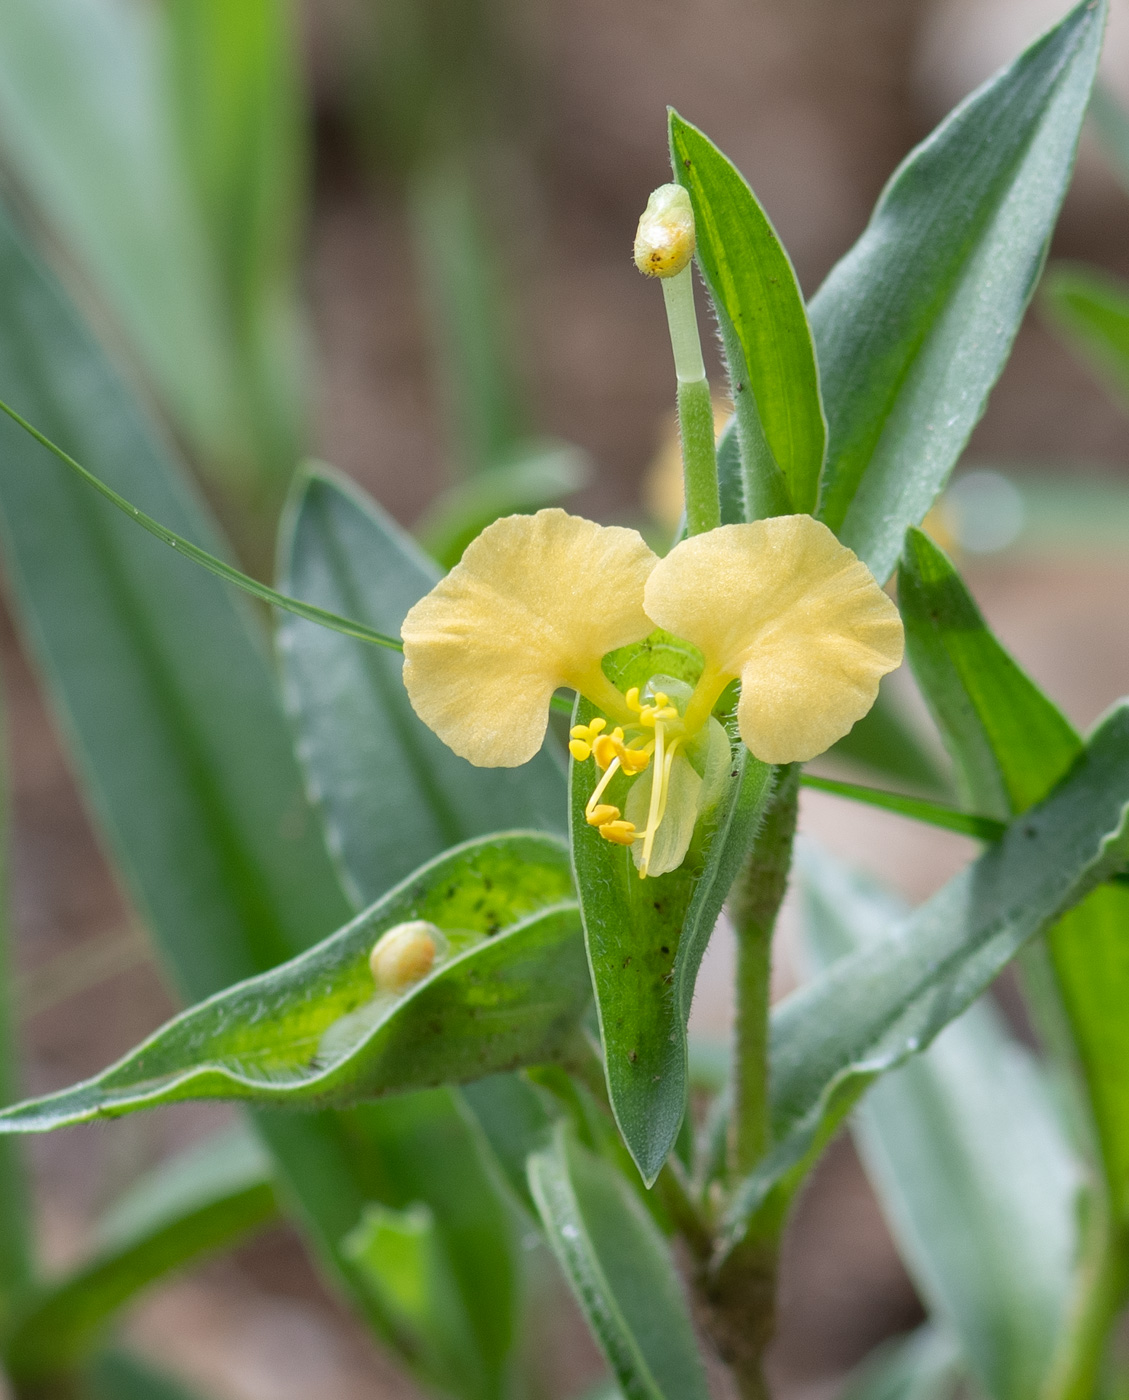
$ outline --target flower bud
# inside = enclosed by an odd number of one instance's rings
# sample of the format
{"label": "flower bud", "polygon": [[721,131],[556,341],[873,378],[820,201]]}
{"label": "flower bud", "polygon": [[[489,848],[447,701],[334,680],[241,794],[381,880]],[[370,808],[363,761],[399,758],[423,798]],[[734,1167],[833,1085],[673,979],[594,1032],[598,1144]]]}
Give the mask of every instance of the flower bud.
{"label": "flower bud", "polygon": [[393,926],[378,941],[371,952],[369,961],[374,980],[380,991],[398,994],[423,979],[432,970],[439,945],[445,941],[439,929],[432,923],[422,920],[412,920]]}
{"label": "flower bud", "polygon": [[695,251],[695,228],[691,200],[686,190],[678,184],[665,184],[654,191],[639,222],[634,245],[634,260],[639,271],[646,276],[668,278],[676,275],[688,265]]}

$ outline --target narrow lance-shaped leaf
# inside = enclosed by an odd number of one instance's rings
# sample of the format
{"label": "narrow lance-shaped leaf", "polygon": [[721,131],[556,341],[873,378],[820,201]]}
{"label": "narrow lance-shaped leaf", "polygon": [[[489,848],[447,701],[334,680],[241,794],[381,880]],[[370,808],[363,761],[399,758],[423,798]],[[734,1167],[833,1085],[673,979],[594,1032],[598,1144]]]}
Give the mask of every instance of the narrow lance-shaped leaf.
{"label": "narrow lance-shaped leaf", "polygon": [[[277,1106],[354,1105],[385,1094],[467,1080],[523,1064],[551,1060],[566,1048],[588,1003],[589,991],[564,847],[553,838],[516,834],[468,842],[430,863],[329,939],[277,969],[228,989],[178,1016],[117,1065],[78,1087],[0,1113],[0,1131],[36,1131],[192,1098],[246,1099]],[[382,934],[400,924],[419,920],[433,924],[431,970],[401,991],[377,987],[368,958]]]}
{"label": "narrow lance-shaped leaf", "polygon": [[[812,512],[816,508],[826,437],[815,351],[803,299],[791,262],[749,185],[733,165],[703,133],[671,111],[670,140],[674,177],[689,191],[694,209],[698,257],[718,313],[731,374],[737,431],[745,461],[746,498],[754,508],[750,518],[791,511]],[[775,470],[782,478],[784,490],[774,502],[769,482]],[[756,460],[756,447],[763,439],[768,460]]]}
{"label": "narrow lance-shaped leaf", "polygon": [[[563,831],[566,820],[566,792],[563,767],[548,750],[517,770],[475,768],[451,752],[413,713],[401,680],[402,658],[289,616],[279,626],[278,641],[286,699],[311,790],[322,812],[329,842],[358,905],[368,904],[426,860],[461,840],[502,829],[534,827]],[[282,589],[396,635],[407,611],[438,579],[438,571],[379,507],[342,481],[320,474],[308,476],[296,492],[283,545],[286,562]]]}
{"label": "narrow lance-shaped leaf", "polygon": [[[38,662],[106,841],[178,984],[190,998],[201,998],[280,962],[341,925],[350,915],[303,788],[288,729],[259,634],[233,595],[130,523],[12,424],[0,428],[0,521],[12,601]],[[140,504],[214,551],[218,546],[213,528],[128,393],[57,287],[0,214],[0,393],[11,397]],[[364,1207],[363,1166],[333,1115],[264,1115],[257,1124],[271,1145],[291,1203],[324,1263],[347,1288],[351,1273],[337,1247]]]}
{"label": "narrow lance-shaped leaf", "polygon": [[1066,189],[1100,49],[1106,11],[1104,0],[1083,0],[1056,27],[960,106],[905,162],[890,181],[861,240],[833,270],[810,306],[829,430],[829,446],[819,514],[882,580],[895,566],[906,526],[919,523],[946,481],[1003,366],[1042,266],[1045,248]]}
{"label": "narrow lance-shaped leaf", "polygon": [[[948,558],[924,536],[910,531],[898,580],[910,660],[972,800],[1003,814],[1022,812],[1050,788],[1077,752],[1082,742],[1058,709],[1021,670],[993,636]],[[1096,890],[1051,932],[1048,943],[1053,976],[1051,1016],[1056,1023],[1064,1011],[1086,1086],[1115,1213],[1129,1222],[1129,1100],[1126,1096],[1126,1066],[1129,1062],[1129,1030],[1123,1010],[1129,995],[1129,964],[1125,952],[1125,931],[1129,926],[1129,889],[1120,883]],[[1035,976],[1029,985],[1041,1005],[1043,977]]]}
{"label": "narrow lance-shaped leaf", "polygon": [[236,417],[220,468],[264,492],[285,482],[298,461],[306,428],[308,371],[304,361],[304,332],[299,305],[299,270],[308,155],[295,14],[286,0],[246,0],[235,6],[224,0],[172,0],[157,16],[163,30],[165,68],[158,86],[182,166],[207,239],[209,257],[222,293],[223,328],[235,369]]}
{"label": "narrow lance-shaped leaf", "polygon": [[237,376],[224,321],[224,296],[207,233],[162,95],[162,58],[158,23],[141,7],[81,3],[77,0],[9,0],[0,11],[0,138],[6,163],[112,313],[167,408],[206,461],[223,460],[238,423]]}
{"label": "narrow lance-shaped leaf", "polygon": [[669,1250],[635,1191],[608,1161],[598,1158],[576,1144],[562,1124],[549,1148],[529,1158],[529,1183],[552,1248],[597,1341],[611,1366],[626,1400],[705,1400],[708,1392],[692,1326]]}
{"label": "narrow lance-shaped leaf", "polygon": [[[901,1251],[933,1316],[957,1337],[984,1393],[1000,1400],[1025,1400],[1045,1386],[1071,1301],[1080,1174],[1036,1062],[1009,1033],[989,1000],[984,998],[946,1028],[929,1049],[875,1084],[854,1112],[854,1132]],[[807,842],[801,852],[806,933],[823,965],[877,941],[908,913],[901,900]]]}
{"label": "narrow lance-shaped leaf", "polygon": [[[625,1142],[646,1183],[652,1184],[677,1136],[684,1115],[688,1083],[686,1025],[699,966],[724,901],[751,842],[767,793],[771,768],[756,761],[738,741],[734,747],[722,794],[712,812],[704,814],[683,866],[666,874],[641,880],[628,850],[603,840],[585,818],[585,806],[599,776],[592,765],[571,764],[572,853],[605,1054],[607,1080],[612,1108]],[[615,682],[625,690],[657,674],[693,681],[700,664],[685,645],[659,635],[615,655]],[[576,723],[587,723],[596,712],[585,700],[578,701]],[[621,778],[614,780],[606,800],[622,806]]]}
{"label": "narrow lance-shaped leaf", "polygon": [[738,1191],[728,1218],[736,1239],[773,1192],[773,1214],[798,1183],[804,1167],[872,1080],[923,1048],[976,998],[1019,950],[1127,862],[1126,812],[1129,807],[1129,706],[1121,704],[1098,726],[1078,764],[1049,798],[1010,825],[1004,837],[880,942],[843,960],[785,1002],[773,1014],[771,1064],[771,1151]]}

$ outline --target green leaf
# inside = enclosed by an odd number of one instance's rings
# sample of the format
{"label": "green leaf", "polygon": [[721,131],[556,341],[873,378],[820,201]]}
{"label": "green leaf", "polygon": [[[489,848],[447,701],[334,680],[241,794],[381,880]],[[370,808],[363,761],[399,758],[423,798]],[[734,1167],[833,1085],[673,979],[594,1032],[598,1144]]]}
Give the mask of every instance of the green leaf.
{"label": "green leaf", "polygon": [[238,374],[225,328],[224,295],[204,224],[161,90],[161,35],[157,16],[143,7],[83,3],[79,0],[10,0],[0,12],[0,129],[5,160],[109,308],[174,417],[206,462],[224,460],[239,435]]}
{"label": "green leaf", "polygon": [[173,0],[161,10],[168,70],[160,85],[164,105],[170,105],[178,158],[193,192],[223,296],[224,330],[236,368],[240,440],[231,442],[224,467],[253,477],[286,481],[298,461],[306,428],[309,376],[304,353],[305,332],[299,305],[299,272],[306,194],[307,137],[295,17],[286,0],[246,0],[235,6],[224,0]]}
{"label": "green leaf", "polygon": [[908,530],[897,584],[910,663],[955,765],[963,796],[977,811],[1005,820],[1045,796],[1080,753],[1083,744],[1063,715],[1025,675],[995,639],[948,558],[922,531]]}
{"label": "green leaf", "polygon": [[618,1379],[625,1400],[707,1400],[706,1380],[687,1308],[669,1250],[638,1195],[612,1165],[577,1145],[562,1125],[549,1149],[530,1157],[529,1180],[551,1246],[596,1339]]}
{"label": "green leaf", "polygon": [[[343,1244],[391,1339],[419,1374],[461,1396],[495,1400],[507,1395],[517,1315],[520,1250],[512,1208],[496,1191],[490,1163],[483,1154],[478,1133],[459,1113],[459,1094],[447,1088],[398,1096],[341,1115],[359,1155],[366,1163],[366,1195],[382,1206],[367,1205]],[[434,1270],[441,1296],[420,1300],[427,1327],[421,1331],[405,1313],[404,1299],[375,1277],[371,1254],[365,1260],[365,1221],[414,1214],[427,1217],[426,1264]]]}
{"label": "green leaf", "polygon": [[454,484],[432,501],[415,529],[425,549],[445,568],[454,567],[471,541],[494,520],[513,513],[531,513],[581,489],[590,479],[591,467],[587,456],[579,449],[568,444],[553,441],[527,444],[506,459]]}
{"label": "green leaf", "polygon": [[[987,998],[950,1024],[928,1050],[877,1082],[855,1112],[854,1129],[869,1173],[911,1273],[931,1312],[956,1337],[983,1391],[998,1400],[1025,1400],[1043,1390],[1067,1316],[1078,1241],[1076,1210],[1081,1177],[1036,1062],[1008,1031]],[[806,931],[823,965],[876,942],[909,912],[901,901],[808,843],[801,854]]]}
{"label": "green leaf", "polygon": [[[426,865],[339,932],[281,967],[229,989],[179,1015],[105,1073],[74,1088],[0,1112],[0,1131],[39,1131],[186,1099],[227,1098],[281,1106],[352,1105],[386,1094],[468,1080],[523,1064],[551,1060],[565,1048],[588,1004],[589,990],[565,850],[553,837],[516,834],[470,841]],[[368,956],[383,932],[403,922],[422,919],[436,924],[444,938],[431,973],[398,994],[375,989]]]}
{"label": "green leaf", "polygon": [[489,1076],[465,1085],[457,1092],[472,1130],[480,1135],[489,1160],[511,1194],[536,1218],[536,1207],[529,1192],[526,1163],[530,1153],[545,1146],[556,1119],[546,1105],[544,1096],[523,1074]]}
{"label": "green leaf", "polygon": [[[329,842],[358,907],[368,904],[425,861],[459,841],[500,829],[527,827],[564,830],[567,799],[562,767],[548,748],[531,763],[515,770],[476,768],[452,753],[414,714],[401,681],[402,658],[289,616],[279,626],[278,643],[286,700],[310,787],[322,812]],[[282,547],[285,569],[281,587],[309,601],[359,618],[396,635],[407,611],[438,579],[434,566],[376,504],[333,475],[310,474],[295,492]]]}
{"label": "green leaf", "polygon": [[40,1289],[3,1343],[4,1366],[15,1381],[27,1385],[68,1372],[90,1350],[113,1313],[149,1284],[276,1217],[277,1208],[268,1159],[251,1137],[239,1132],[184,1154],[139,1183],[103,1227],[101,1245],[93,1257],[68,1276]]}
{"label": "green leaf", "polygon": [[861,240],[833,270],[810,306],[830,435],[819,514],[882,580],[894,568],[906,526],[919,523],[946,481],[999,375],[1040,272],[1045,248],[1068,183],[1100,48],[1106,12],[1105,0],[1083,0],[1053,29],[963,104],[909,157],[890,181]]}
{"label": "green leaf", "polygon": [[1103,271],[1078,264],[1057,262],[1048,269],[1040,288],[1041,306],[1051,324],[1083,363],[1100,378],[1123,407],[1129,407],[1129,284]]}
{"label": "green leaf", "polygon": [[805,773],[801,778],[802,785],[896,813],[921,822],[983,840],[999,839],[1007,825],[998,820],[960,811],[931,801]]}
{"label": "green leaf", "polygon": [[[702,819],[683,866],[667,874],[640,880],[629,851],[606,841],[586,822],[584,808],[599,776],[594,764],[571,764],[572,854],[605,1055],[607,1082],[613,1112],[626,1145],[648,1186],[655,1180],[677,1136],[685,1111],[688,1081],[686,1025],[698,969],[722,906],[751,842],[768,792],[771,768],[756,761],[738,741],[722,795],[715,808]],[[701,663],[657,633],[651,640],[616,654],[615,683],[626,689],[659,674],[690,680]],[[597,711],[580,698],[574,722],[587,723]],[[618,778],[608,790],[608,800],[622,807],[624,782]]]}
{"label": "green leaf", "polygon": [[[674,177],[689,191],[693,203],[697,238],[697,256],[718,313],[730,366],[738,432],[746,459],[747,493],[751,502],[760,496],[746,428],[746,399],[759,424],[748,436],[762,436],[772,461],[783,478],[786,495],[773,513],[815,512],[827,435],[821,400],[814,346],[801,292],[790,261],[763,209],[741,174],[701,131],[670,111],[670,142]],[[736,363],[730,343],[741,349]]]}
{"label": "green leaf", "polygon": [[947,1024],[967,1008],[1018,951],[1127,862],[1126,811],[1129,806],[1129,705],[1121,704],[1099,725],[1078,763],[1048,799],[1011,824],[1003,838],[878,943],[847,958],[781,1004],[773,1015],[771,1066],[772,1150],[739,1190],[728,1218],[735,1238],[777,1187],[773,1210],[793,1191],[806,1165],[872,1080],[926,1047]]}
{"label": "green leaf", "polygon": [[959,1351],[950,1335],[929,1324],[925,1324],[914,1333],[886,1342],[866,1359],[850,1377],[842,1394],[842,1400],[952,1400],[963,1378],[963,1368]]}
{"label": "green leaf", "polygon": [[[350,914],[306,797],[265,650],[248,614],[225,588],[146,535],[41,450],[13,424],[0,425],[0,524],[12,597],[109,848],[181,991],[196,1000],[277,964],[339,927]],[[59,291],[0,213],[0,387],[135,499],[212,549],[221,548],[213,529],[128,393]],[[272,1146],[288,1195],[323,1261],[348,1288],[351,1275],[337,1248],[366,1203],[362,1167],[339,1119],[312,1114],[301,1117],[262,1116],[256,1126]]]}
{"label": "green leaf", "polygon": [[829,751],[829,756],[854,765],[861,765],[877,774],[902,782],[932,795],[941,796],[947,793],[949,784],[930,748],[918,733],[918,726],[912,722],[890,688],[891,676],[882,681],[875,706]]}

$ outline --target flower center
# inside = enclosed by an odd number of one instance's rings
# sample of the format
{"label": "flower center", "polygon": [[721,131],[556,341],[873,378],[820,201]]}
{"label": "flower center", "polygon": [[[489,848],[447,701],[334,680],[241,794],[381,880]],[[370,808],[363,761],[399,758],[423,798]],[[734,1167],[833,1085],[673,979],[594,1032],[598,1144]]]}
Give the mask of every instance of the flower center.
{"label": "flower center", "polygon": [[[644,690],[651,698],[641,700],[639,686],[629,689],[622,700],[634,722],[608,730],[606,718],[597,715],[589,724],[573,727],[568,748],[577,763],[592,759],[603,772],[585,806],[587,823],[597,828],[604,839],[625,847],[641,841],[640,878],[647,876],[655,837],[666,813],[672,765],[679,750],[693,735],[667,693],[653,688],[653,681]],[[607,788],[618,772],[632,779],[645,771],[653,760],[654,766],[646,826],[639,832],[633,822],[623,819],[620,807],[603,800]],[[694,728],[700,728],[710,715],[708,709]]]}

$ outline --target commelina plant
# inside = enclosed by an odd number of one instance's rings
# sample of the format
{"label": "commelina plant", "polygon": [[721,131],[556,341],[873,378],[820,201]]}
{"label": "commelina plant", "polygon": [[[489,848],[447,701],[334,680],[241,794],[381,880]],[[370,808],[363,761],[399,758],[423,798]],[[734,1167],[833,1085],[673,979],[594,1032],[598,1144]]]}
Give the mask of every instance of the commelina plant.
{"label": "commelina plant", "polygon": [[[551,509],[495,517],[445,577],[372,502],[322,468],[302,477],[285,524],[278,591],[226,564],[160,456],[117,450],[133,431],[120,382],[97,370],[125,424],[112,452],[94,435],[85,467],[31,424],[53,354],[8,355],[0,510],[17,603],[62,708],[122,869],[193,1004],[103,1075],[0,1112],[3,1134],[35,1132],[200,1097],[244,1102],[281,1192],[341,1290],[422,1382],[442,1394],[497,1400],[521,1396],[529,1231],[550,1249],[608,1362],[608,1398],[705,1400],[715,1382],[749,1398],[768,1395],[780,1241],[806,1176],[847,1115],[928,1316],[920,1329],[881,1352],[853,1382],[854,1397],[983,1394],[993,1400],[1079,1400],[1124,1394],[1129,1377],[1110,1342],[1129,1293],[1129,829],[1129,709],[1119,702],[1084,739],[993,638],[953,563],[919,526],[944,486],[1010,352],[1065,194],[1100,52],[1105,3],[1085,0],[945,120],[892,177],[863,236],[806,305],[786,253],[746,181],[701,131],[670,113],[671,182],[653,194],[636,232],[636,266],[663,287],[673,351],[685,488],[684,527],[661,557],[634,531]],[[18,1396],[84,1393],[111,1310],[153,1273],[248,1224],[248,1179],[211,1170],[211,1195],[59,1284],[0,1266],[0,1353]],[[982,845],[963,871],[918,909],[794,834],[803,782],[964,834]],[[723,1068],[688,1042],[687,1024],[698,968],[724,905],[736,930],[735,1027]],[[58,291],[12,235],[3,256],[24,281],[20,343],[95,363]],[[805,986],[769,1009],[773,929],[789,881],[799,885],[811,967]],[[277,664],[295,741],[231,593],[194,564],[282,609]],[[899,721],[879,683],[906,658],[946,747],[945,772]],[[720,333],[734,414],[718,440],[699,338],[693,278],[704,283]],[[982,995],[1014,958],[1045,1050],[1024,1049]],[[802,771],[830,749],[870,767],[868,786]],[[133,733],[170,778],[139,812]],[[228,695],[234,728],[208,728]]]}

